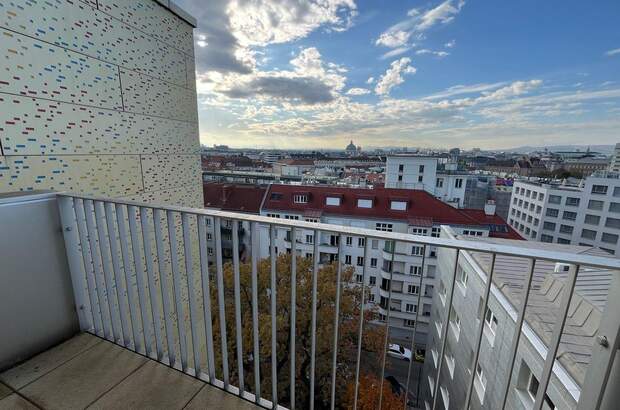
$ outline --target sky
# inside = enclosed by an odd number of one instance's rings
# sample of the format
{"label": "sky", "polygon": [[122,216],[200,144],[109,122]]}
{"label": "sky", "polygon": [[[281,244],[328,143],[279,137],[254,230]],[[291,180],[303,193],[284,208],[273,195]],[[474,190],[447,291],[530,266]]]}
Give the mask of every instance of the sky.
{"label": "sky", "polygon": [[584,1],[479,1],[313,0],[177,0],[178,4],[196,18],[199,26],[194,31],[201,144],[224,144],[234,147],[274,149],[343,149],[352,140],[364,149],[383,147],[410,147],[503,149],[525,145],[614,144],[620,140],[620,2],[616,0]]}

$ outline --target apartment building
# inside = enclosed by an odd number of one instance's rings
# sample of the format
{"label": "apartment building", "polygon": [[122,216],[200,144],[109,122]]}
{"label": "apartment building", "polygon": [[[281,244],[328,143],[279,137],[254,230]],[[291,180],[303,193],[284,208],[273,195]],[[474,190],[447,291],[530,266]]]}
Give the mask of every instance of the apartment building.
{"label": "apartment building", "polygon": [[[525,281],[531,265],[529,259],[497,255],[488,302],[484,305],[485,290],[491,264],[491,255],[475,252],[460,252],[454,283],[455,251],[440,249],[438,257],[436,301],[432,313],[422,388],[426,409],[431,408],[435,400],[438,409],[459,408],[454,404],[466,401],[471,376],[474,371],[471,408],[482,409],[531,409],[535,399],[554,325],[559,319],[562,290],[565,286],[568,265],[543,261],[536,261],[522,332],[512,366],[511,352],[519,308],[523,298]],[[543,402],[542,409],[575,409],[584,383],[596,331],[599,327],[614,271],[589,268],[582,271],[572,299],[565,329],[570,336],[561,339],[557,353],[557,358]],[[590,247],[510,241],[511,246],[588,255],[607,255],[604,251]],[[446,226],[442,232],[442,237],[457,239],[464,238]],[[480,241],[507,245],[507,241],[483,237]],[[478,360],[474,363],[480,326],[482,326]],[[508,377],[509,381],[506,405],[502,408]],[[446,307],[446,299],[452,292],[452,307]],[[439,357],[445,341],[443,360]],[[450,290],[453,282],[456,289]]]}
{"label": "apartment building", "polygon": [[202,202],[193,34],[196,21],[173,3],[153,0],[81,2],[60,0],[53,2],[0,2],[1,61],[0,71],[0,192],[50,190],[188,206],[200,206]]}
{"label": "apartment building", "polygon": [[614,149],[609,166],[609,171],[620,172],[620,143],[616,143]]}
{"label": "apartment building", "polygon": [[440,158],[409,154],[389,155],[386,160],[385,171],[385,187],[403,189],[422,189],[444,202],[458,208],[464,208],[467,180],[472,177],[466,172],[458,171],[456,163],[439,163]]}
{"label": "apartment building", "polygon": [[[448,225],[461,234],[474,237],[497,237],[521,239],[495,212],[491,205],[485,210],[474,210],[456,209],[436,199],[426,191],[406,189],[360,189],[313,186],[271,185],[267,191],[260,214],[276,218],[325,223],[384,231],[438,237],[442,225]],[[418,294],[422,297],[420,321],[417,330],[420,336],[417,340],[423,349],[428,322],[431,312],[433,292],[436,285],[436,249],[429,246],[425,251],[423,247],[398,242],[395,247],[385,241],[373,239],[368,244],[363,237],[343,236],[341,247],[345,265],[355,267],[354,281],[370,287],[369,302],[376,304],[383,321],[389,316],[390,333],[392,338],[405,340],[410,339],[418,304]],[[297,231],[297,249],[301,256],[312,257],[314,249],[314,242],[319,241],[320,263],[330,263],[338,259],[339,235],[335,232],[322,232],[315,238],[313,230],[301,230]],[[291,251],[291,233],[280,229],[276,234],[276,249],[278,253]],[[269,238],[266,229],[261,235],[261,257],[269,256]],[[393,295],[388,306],[390,287]]]}
{"label": "apartment building", "polygon": [[620,174],[613,172],[597,172],[583,181],[581,186],[550,185],[526,181],[515,181],[508,221],[511,226],[527,239],[551,243],[568,244],[597,247],[615,255],[620,251],[619,239],[620,235]]}

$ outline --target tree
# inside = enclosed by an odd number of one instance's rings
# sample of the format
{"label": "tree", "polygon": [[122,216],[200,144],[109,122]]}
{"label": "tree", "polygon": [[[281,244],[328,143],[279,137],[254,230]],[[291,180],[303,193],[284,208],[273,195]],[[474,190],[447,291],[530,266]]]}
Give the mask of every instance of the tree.
{"label": "tree", "polygon": [[[366,373],[360,377],[358,392],[357,410],[375,410],[379,407],[379,402],[381,383],[380,379],[370,373]],[[404,406],[404,394],[398,394],[393,391],[389,382],[383,382],[383,396],[381,402],[381,410],[401,410]],[[350,383],[347,387],[345,403],[346,408],[353,408],[355,389],[354,383]]]}
{"label": "tree", "polygon": [[[315,408],[329,408],[330,396],[334,331],[337,264],[328,264],[319,269],[317,279],[316,349],[315,362]],[[361,288],[350,284],[354,269],[348,266],[341,273],[341,289],[337,371],[336,399],[338,408],[346,405],[345,396],[350,384],[354,384],[361,301]],[[312,291],[312,259],[297,257],[295,356],[296,368],[295,381],[296,391],[295,396],[296,408],[309,408],[310,394]],[[291,255],[282,254],[276,258],[277,337],[277,358],[278,402],[284,405],[290,404],[290,351]],[[258,261],[258,311],[261,396],[271,400],[271,263],[269,258]],[[239,268],[244,380],[247,391],[254,391],[254,371],[251,263],[241,263]],[[237,385],[239,380],[237,356],[234,285],[234,273],[232,264],[228,263],[224,265],[224,296],[229,368],[231,383]],[[363,352],[378,352],[373,355],[375,361],[383,354],[385,333],[385,327],[367,324],[377,313],[372,309],[366,309],[362,344]],[[221,347],[216,282],[212,273],[211,285],[212,317],[217,370],[222,368]]]}

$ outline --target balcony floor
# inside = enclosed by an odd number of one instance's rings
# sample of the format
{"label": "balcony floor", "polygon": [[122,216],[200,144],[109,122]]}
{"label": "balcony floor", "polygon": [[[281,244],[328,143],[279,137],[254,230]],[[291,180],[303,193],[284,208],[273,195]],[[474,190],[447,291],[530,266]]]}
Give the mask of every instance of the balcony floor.
{"label": "balcony floor", "polygon": [[27,361],[0,374],[0,410],[11,409],[109,409],[113,408],[186,409],[235,409],[250,410],[258,407],[235,396],[171,368],[92,335],[83,333]]}

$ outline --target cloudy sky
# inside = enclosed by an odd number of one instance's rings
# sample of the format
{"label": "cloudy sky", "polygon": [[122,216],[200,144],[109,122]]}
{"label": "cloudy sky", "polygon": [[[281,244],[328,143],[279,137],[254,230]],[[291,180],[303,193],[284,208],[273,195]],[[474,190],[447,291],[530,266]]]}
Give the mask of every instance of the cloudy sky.
{"label": "cloudy sky", "polygon": [[343,148],[350,139],[366,148],[386,146],[508,148],[522,145],[609,144],[620,142],[620,2],[616,0],[584,1],[471,1],[312,0],[177,0],[178,4],[198,19],[195,41],[201,143],[209,145],[226,144],[235,147],[280,148]]}

